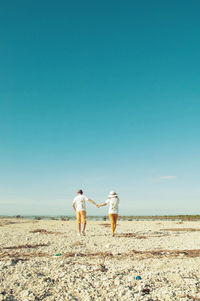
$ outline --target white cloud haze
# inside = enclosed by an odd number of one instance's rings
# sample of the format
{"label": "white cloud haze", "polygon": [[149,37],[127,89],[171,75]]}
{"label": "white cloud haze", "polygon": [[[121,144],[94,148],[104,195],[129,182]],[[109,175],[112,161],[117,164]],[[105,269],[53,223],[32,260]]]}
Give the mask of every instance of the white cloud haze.
{"label": "white cloud haze", "polygon": [[169,180],[177,178],[177,176],[161,176],[160,179],[167,180]]}

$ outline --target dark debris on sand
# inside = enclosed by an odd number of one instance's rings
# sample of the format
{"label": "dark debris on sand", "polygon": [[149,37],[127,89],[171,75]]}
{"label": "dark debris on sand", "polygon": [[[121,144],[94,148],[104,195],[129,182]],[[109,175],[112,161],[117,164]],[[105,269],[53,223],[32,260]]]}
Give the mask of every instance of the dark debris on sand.
{"label": "dark debris on sand", "polygon": [[30,231],[30,233],[34,233],[49,234],[53,234],[58,235],[65,234],[65,233],[53,231],[48,231],[44,229],[37,229]]}

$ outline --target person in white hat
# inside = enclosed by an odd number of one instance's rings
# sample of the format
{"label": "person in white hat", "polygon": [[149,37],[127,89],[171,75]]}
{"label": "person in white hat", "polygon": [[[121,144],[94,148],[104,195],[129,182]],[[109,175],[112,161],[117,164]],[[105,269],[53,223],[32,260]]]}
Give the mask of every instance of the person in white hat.
{"label": "person in white hat", "polygon": [[105,206],[109,204],[109,217],[111,225],[111,229],[112,235],[113,237],[116,229],[118,215],[118,211],[119,199],[117,194],[113,191],[112,190],[108,196],[108,199],[103,204],[99,205],[97,205],[97,207],[101,207]]}

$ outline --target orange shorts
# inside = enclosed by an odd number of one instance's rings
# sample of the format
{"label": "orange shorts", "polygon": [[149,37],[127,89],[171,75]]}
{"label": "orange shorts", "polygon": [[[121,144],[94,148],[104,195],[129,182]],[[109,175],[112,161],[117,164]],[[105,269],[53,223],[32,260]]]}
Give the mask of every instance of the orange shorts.
{"label": "orange shorts", "polygon": [[76,211],[77,223],[86,223],[86,211]]}

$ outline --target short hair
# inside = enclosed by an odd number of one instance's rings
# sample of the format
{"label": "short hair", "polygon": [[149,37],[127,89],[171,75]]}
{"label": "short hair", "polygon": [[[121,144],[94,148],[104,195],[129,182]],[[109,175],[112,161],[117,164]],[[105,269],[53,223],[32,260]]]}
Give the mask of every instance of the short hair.
{"label": "short hair", "polygon": [[83,194],[83,192],[80,188],[77,193],[79,194]]}

